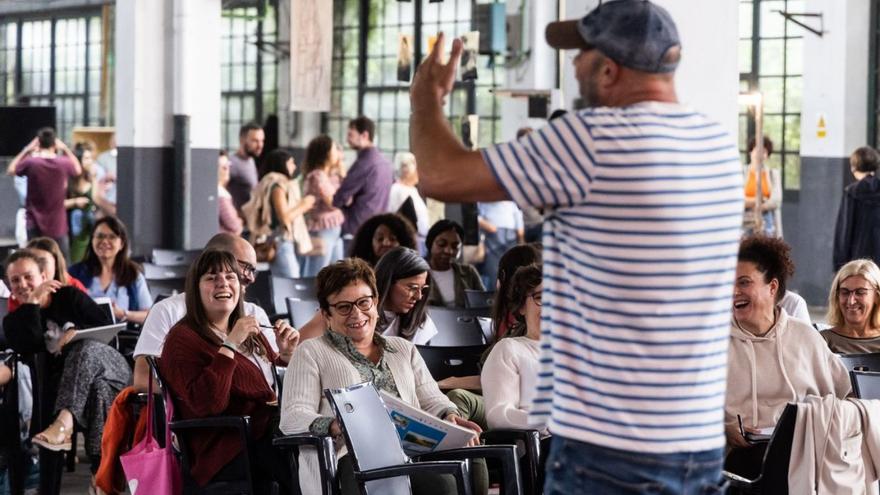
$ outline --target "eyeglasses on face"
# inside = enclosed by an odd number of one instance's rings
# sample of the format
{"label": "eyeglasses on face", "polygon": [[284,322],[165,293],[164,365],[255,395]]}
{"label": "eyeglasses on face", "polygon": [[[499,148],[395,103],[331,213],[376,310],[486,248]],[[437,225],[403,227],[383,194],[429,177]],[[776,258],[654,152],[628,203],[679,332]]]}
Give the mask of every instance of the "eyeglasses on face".
{"label": "eyeglasses on face", "polygon": [[838,294],[841,299],[849,299],[853,295],[858,298],[862,298],[866,297],[866,296],[875,289],[867,288],[859,288],[850,290],[845,288],[839,288]]}
{"label": "eyeglasses on face", "polygon": [[536,291],[534,292],[528,294],[528,295],[534,302],[538,307],[542,306],[542,291]]}
{"label": "eyeglasses on face", "polygon": [[332,304],[328,304],[328,306],[334,309],[336,313],[342,316],[348,316],[352,311],[355,306],[362,312],[367,312],[374,306],[374,298],[373,294],[368,296],[365,296],[354,301],[342,301]]}
{"label": "eyeglasses on face", "polygon": [[400,287],[407,291],[409,297],[416,297],[420,295],[423,297],[427,297],[430,291],[430,285],[425,285],[421,286],[417,284],[413,284],[403,285],[401,283]]}
{"label": "eyeglasses on face", "polygon": [[120,238],[119,237],[119,236],[113,233],[96,233],[93,238],[99,241],[114,241]]}
{"label": "eyeglasses on face", "polygon": [[236,260],[240,268],[243,275],[248,276],[252,276],[256,273],[257,267],[245,261],[241,260]]}

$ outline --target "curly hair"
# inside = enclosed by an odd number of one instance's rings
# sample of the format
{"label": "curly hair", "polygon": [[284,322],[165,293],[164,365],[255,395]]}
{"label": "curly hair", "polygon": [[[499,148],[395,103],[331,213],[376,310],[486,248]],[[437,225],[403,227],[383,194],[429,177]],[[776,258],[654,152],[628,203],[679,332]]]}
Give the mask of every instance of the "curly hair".
{"label": "curly hair", "polygon": [[359,258],[367,262],[371,266],[375,266],[378,259],[373,250],[372,240],[376,230],[383,225],[387,227],[396,238],[400,246],[416,250],[416,232],[411,222],[400,215],[393,213],[387,213],[370,217],[360,227],[354,237],[349,256]]}
{"label": "curly hair", "polygon": [[764,274],[764,282],[769,283],[773,278],[777,280],[779,289],[776,295],[776,303],[781,301],[786,291],[787,281],[794,273],[795,266],[791,256],[791,247],[784,241],[778,238],[761,235],[747,237],[741,241],[737,261],[754,263],[759,271]]}
{"label": "curly hair", "polygon": [[314,170],[319,169],[326,163],[334,146],[334,141],[329,135],[319,135],[311,140],[308,144],[305,153],[305,157],[303,163],[303,175],[307,175]]}
{"label": "curly hair", "polygon": [[[835,327],[842,327],[845,322],[840,306],[839,295],[840,284],[852,276],[863,276],[877,293],[880,289],[880,269],[871,259],[859,259],[848,262],[838,270],[832,282],[828,297],[828,310],[826,318],[827,323]],[[871,328],[880,328],[880,304],[875,303],[868,318],[868,323]]]}

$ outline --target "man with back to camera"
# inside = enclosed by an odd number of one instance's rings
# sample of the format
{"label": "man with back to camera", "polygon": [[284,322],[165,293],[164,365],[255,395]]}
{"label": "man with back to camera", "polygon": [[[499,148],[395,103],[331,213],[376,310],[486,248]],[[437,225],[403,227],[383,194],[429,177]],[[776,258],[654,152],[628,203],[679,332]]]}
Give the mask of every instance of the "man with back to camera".
{"label": "man with back to camera", "polygon": [[357,152],[357,159],[352,165],[334,196],[333,206],[341,209],[346,217],[342,229],[342,234],[355,234],[360,225],[369,217],[384,212],[388,204],[393,177],[392,166],[388,159],[374,146],[375,134],[375,123],[364,115],[350,121],[347,136],[348,145]]}
{"label": "man with back to camera", "polygon": [[256,160],[262,153],[265,141],[265,132],[258,124],[251,122],[243,125],[239,132],[239,149],[229,157],[230,167],[230,177],[227,189],[232,197],[236,210],[240,210],[242,205],[250,199],[252,191],[259,179]]}
{"label": "man with back to camera", "polygon": [[7,174],[27,177],[27,191],[25,203],[27,232],[28,239],[44,236],[54,239],[61,249],[65,257],[69,259],[69,246],[67,212],[63,202],[67,196],[67,179],[82,174],[82,167],[73,153],[56,135],[54,129],[47,127],[38,130],[38,135],[11,161],[7,168]]}
{"label": "man with back to camera", "polygon": [[545,493],[687,493],[714,492],[721,478],[724,438],[723,417],[731,300],[743,202],[742,177],[735,141],[719,125],[677,102],[673,78],[682,50],[675,24],[665,9],[644,0],[619,0],[603,3],[578,21],[551,22],[546,31],[547,42],[555,48],[581,50],[573,61],[581,95],[589,108],[562,116],[532,134],[476,152],[467,151],[449,130],[441,105],[453,84],[462,44],[455,40],[449,63],[442,65],[443,35],[415,75],[411,89],[411,147],[418,160],[422,191],[443,201],[494,201],[511,199],[521,206],[545,207],[541,372],[531,414],[536,420],[548,417],[553,438],[547,465]]}

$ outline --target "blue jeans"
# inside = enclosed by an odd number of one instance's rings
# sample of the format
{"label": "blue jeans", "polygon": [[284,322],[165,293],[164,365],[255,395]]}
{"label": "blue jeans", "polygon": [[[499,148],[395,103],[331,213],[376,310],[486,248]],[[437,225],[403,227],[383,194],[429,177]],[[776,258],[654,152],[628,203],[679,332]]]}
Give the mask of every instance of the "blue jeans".
{"label": "blue jeans", "polygon": [[322,268],[338,260],[343,258],[341,232],[341,227],[335,227],[333,228],[310,232],[311,236],[321,238],[324,248],[324,253],[320,256],[301,256],[301,267],[302,277],[315,277]]}
{"label": "blue jeans", "polygon": [[495,287],[497,278],[498,264],[501,258],[505,252],[516,245],[517,241],[517,235],[516,230],[507,228],[498,228],[495,233],[490,233],[486,232],[484,241],[485,249],[485,257],[482,265],[481,272],[486,287]]}
{"label": "blue jeans", "polygon": [[285,240],[280,237],[276,237],[276,254],[274,259],[269,266],[273,276],[292,278],[300,278],[300,269],[292,240]]}
{"label": "blue jeans", "polygon": [[723,449],[689,453],[659,454],[621,451],[559,437],[553,437],[546,469],[545,495],[593,494],[612,495],[656,494],[685,495],[719,494],[724,492],[722,482]]}

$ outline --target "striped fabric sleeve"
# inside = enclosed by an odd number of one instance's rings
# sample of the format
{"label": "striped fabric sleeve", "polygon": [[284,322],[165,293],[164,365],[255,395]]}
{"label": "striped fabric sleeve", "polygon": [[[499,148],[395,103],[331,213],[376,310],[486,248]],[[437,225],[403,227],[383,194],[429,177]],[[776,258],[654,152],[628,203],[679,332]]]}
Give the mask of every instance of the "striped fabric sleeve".
{"label": "striped fabric sleeve", "polygon": [[521,206],[526,205],[539,208],[546,207],[570,207],[585,201],[595,174],[595,150],[588,123],[584,118],[575,114],[570,114],[557,119],[541,129],[515,141],[498,144],[483,150],[483,156],[499,184],[503,187],[514,202]]}

